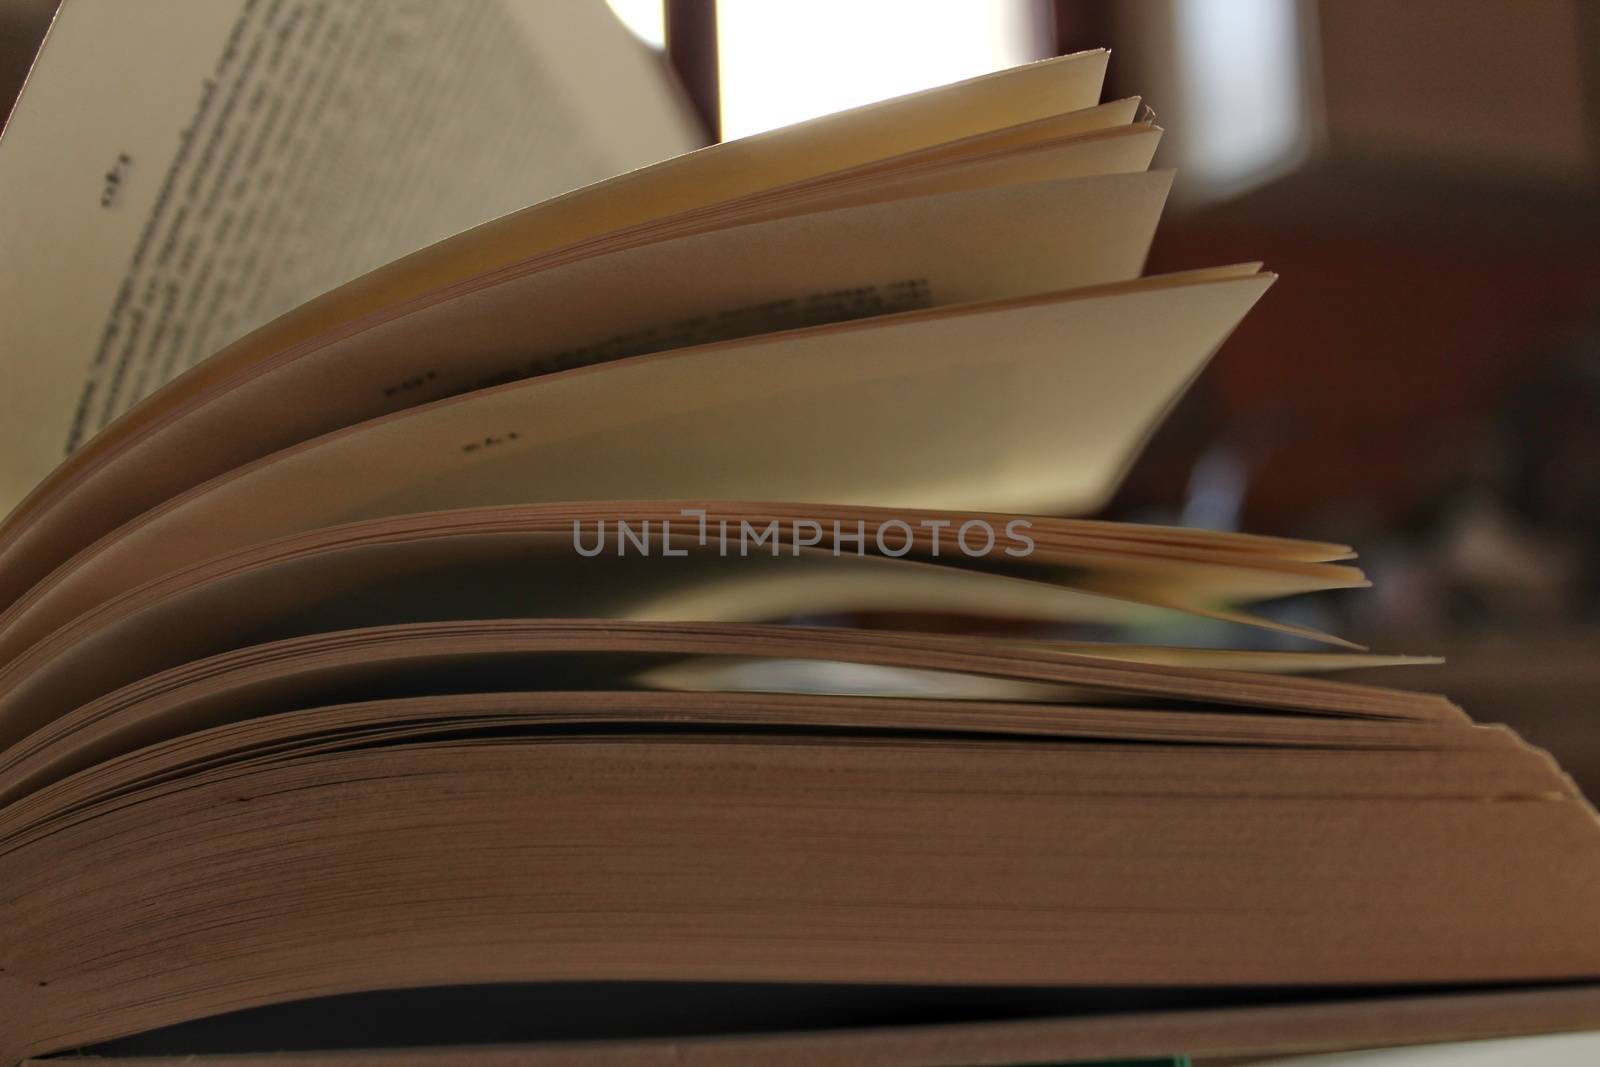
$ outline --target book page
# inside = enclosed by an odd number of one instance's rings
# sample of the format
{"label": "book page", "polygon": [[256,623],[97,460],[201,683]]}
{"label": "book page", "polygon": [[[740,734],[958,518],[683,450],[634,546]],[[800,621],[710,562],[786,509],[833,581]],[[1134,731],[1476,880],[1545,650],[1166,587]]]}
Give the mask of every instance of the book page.
{"label": "book page", "polygon": [[[818,216],[853,205],[879,205],[884,211],[933,195],[1145,171],[1160,133],[1151,127],[1122,125],[1090,131],[1003,155],[945,158],[947,146],[937,146],[933,165],[883,171],[875,164],[791,186],[776,198],[746,197],[716,206],[713,218],[691,211],[539,256],[413,298],[270,356],[249,352],[250,336],[160,389],[77,452],[0,524],[0,603],[9,603],[43,574],[98,537],[196,482],[194,471],[212,475],[313,435],[430,398],[409,388],[384,396],[376,409],[353,380],[333,389],[283,380],[292,400],[262,396],[253,388],[281,367],[293,367],[309,356],[335,360],[356,378],[363,376],[337,352],[377,324],[433,312],[452,300],[538,274],[675,242],[687,251],[687,238],[710,240],[714,231],[754,231],[755,222]],[[727,274],[697,265],[662,267],[641,285],[596,289],[576,303],[561,297],[561,316],[581,324],[590,341],[627,326],[659,328],[673,317],[645,307],[673,290],[695,292]],[[1074,264],[1095,263],[1102,280],[1118,277],[1114,263],[1101,264],[1094,247],[1069,237],[1066,257],[1047,247],[1046,232],[1069,221],[1047,211],[1048,222],[1033,223],[1019,240],[1006,241],[992,220],[956,231],[1009,252],[997,261],[1024,270],[1048,262],[1031,289],[1088,284]],[[486,353],[453,329],[368,353],[386,384],[408,381],[442,395],[427,374],[440,361],[472,360]],[[809,297],[816,286],[797,282],[792,271],[863,262],[863,249],[855,242],[850,248],[765,255],[757,271],[792,267],[790,281],[743,302]],[[500,334],[493,345],[529,355],[529,346],[551,341],[548,315],[514,300],[508,305],[523,328],[492,318]],[[719,314],[741,306],[707,287],[699,310]],[[1085,225],[1120,233],[1114,204]],[[984,253],[984,266],[968,265],[969,274],[995,279],[997,257]],[[908,226],[906,250],[931,236]],[[1107,120],[1118,117],[1114,105],[1089,109]],[[760,331],[747,314],[738,315],[745,333]],[[668,167],[707,155],[710,149],[668,162]],[[900,240],[877,241],[878,249],[901,248]],[[739,269],[739,285],[754,280],[747,267]],[[583,362],[612,358],[594,350]],[[1008,140],[1014,131],[1002,130],[994,138]],[[1001,295],[1008,283],[1000,283],[989,295]],[[1050,119],[1033,127],[1065,125]]]}
{"label": "book page", "polygon": [[640,353],[836,320],[1122,280],[1138,275],[1171,175],[1142,172],[902,200],[766,222],[631,247],[468,288],[456,287],[431,304],[413,301],[377,331],[373,323],[292,357],[254,368],[106,456],[66,496],[0,537],[0,605],[10,602],[70,555],[144,511],[216,475],[312,437],[411,406],[494,384]]}
{"label": "book page", "polygon": [[150,403],[142,403],[70,455],[0,526],[0,538],[31,511],[64,492],[83,471],[161,418],[166,411],[228,381],[240,369],[364,317],[423,297],[443,287],[527,261],[532,257],[677,214],[705,210],[734,199],[930,149],[942,151],[954,143],[1093,106],[1099,97],[1107,53],[1080,53],[929,90],[679,156],[527,207],[405,256],[300,305],[239,339],[179,378]]}
{"label": "book page", "polygon": [[1178,393],[1274,279],[1244,264],[1066,292],[902,313],[640,356],[518,381],[394,413],[288,448],[187,491],[121,528],[72,561],[5,619],[4,639],[24,645],[101,601],[174,569],[249,545],[346,522],[462,507],[581,500],[672,498],[715,500],[775,498],[794,502],[1044,513],[1097,508],[1168,398]]}
{"label": "book page", "polygon": [[600,5],[507,0],[460,5],[362,0],[176,0],[134,5],[105,0],[66,0],[0,144],[0,344],[8,387],[0,393],[0,509],[9,508],[70,451],[165,381],[287,309],[395,258],[516,208],[696,147],[698,135],[660,59],[635,39]]}

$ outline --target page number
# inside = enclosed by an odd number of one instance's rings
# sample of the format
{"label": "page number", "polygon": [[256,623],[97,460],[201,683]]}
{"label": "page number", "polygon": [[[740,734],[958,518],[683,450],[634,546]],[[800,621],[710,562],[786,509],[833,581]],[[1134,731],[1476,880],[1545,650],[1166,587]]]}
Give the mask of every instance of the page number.
{"label": "page number", "polygon": [[109,208],[113,206],[130,169],[132,161],[128,153],[120,152],[113,165],[104,176],[104,183],[100,201],[103,208]]}

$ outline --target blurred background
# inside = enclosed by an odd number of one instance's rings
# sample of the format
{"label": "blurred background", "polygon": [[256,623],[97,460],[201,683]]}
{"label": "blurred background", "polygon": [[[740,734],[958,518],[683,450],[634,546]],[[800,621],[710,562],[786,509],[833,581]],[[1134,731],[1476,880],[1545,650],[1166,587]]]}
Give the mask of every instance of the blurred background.
{"label": "blurred background", "polygon": [[[1081,0],[609,0],[616,15],[671,63],[712,139],[737,137],[862,103],[1081,48],[1112,48],[1106,99],[1140,94],[1167,131],[1156,165],[1180,172],[1148,269],[1154,272],[1257,259],[1282,276],[1153,439],[1105,517],[1341,540],[1358,547],[1375,589],[1284,604],[1284,614],[1387,651],[1444,654],[1447,665],[1384,673],[1383,682],[1443,690],[1482,720],[1507,722],[1557,755],[1593,798],[1600,791],[1600,400],[1600,3],[1584,0]],[[52,14],[53,0],[0,0],[0,110],[8,110]],[[1205,643],[1202,632],[1146,637]]]}

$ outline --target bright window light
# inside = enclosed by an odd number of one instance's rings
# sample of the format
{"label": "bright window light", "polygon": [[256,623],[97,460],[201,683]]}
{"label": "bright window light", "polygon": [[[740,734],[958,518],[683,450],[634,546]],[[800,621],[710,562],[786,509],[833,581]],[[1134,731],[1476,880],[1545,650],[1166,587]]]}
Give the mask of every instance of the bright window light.
{"label": "bright window light", "polygon": [[1036,4],[1023,0],[720,0],[717,7],[723,138],[733,139],[851,107],[967,78],[1040,58]]}
{"label": "bright window light", "polygon": [[664,0],[606,0],[613,12],[634,34],[651,47],[661,49],[665,48],[665,29]]}
{"label": "bright window light", "polygon": [[1307,149],[1305,82],[1302,67],[1304,54],[1296,0],[1176,0],[1173,15],[1185,152],[1181,168],[1220,192],[1249,185],[1297,160]]}

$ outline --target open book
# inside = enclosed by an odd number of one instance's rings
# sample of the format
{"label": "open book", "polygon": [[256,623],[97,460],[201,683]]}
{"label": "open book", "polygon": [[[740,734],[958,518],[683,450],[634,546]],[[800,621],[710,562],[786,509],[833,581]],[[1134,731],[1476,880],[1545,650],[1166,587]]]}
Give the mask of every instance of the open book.
{"label": "open book", "polygon": [[[282,1012],[340,997],[388,998],[390,1029],[327,1042],[454,1046],[334,1057],[330,1062],[953,1063],[1307,1049],[1580,1028],[1599,1019],[1600,823],[1550,757],[1434,696],[1339,682],[1322,673],[1406,662],[1262,615],[1269,599],[1366,584],[1343,545],[1063,518],[1103,503],[1154,424],[1273,280],[1253,263],[1141,276],[1171,175],[1147,170],[1159,134],[1132,99],[1101,103],[1102,51],[1048,61],[694,152],[552,198],[411,254],[281,314],[192,366],[134,355],[107,379],[95,345],[154,320],[59,322],[68,293],[6,323],[8,371],[28,382],[3,422],[10,479],[36,481],[0,529],[0,1062],[82,1048],[194,1052],[193,1027],[228,1016],[262,1048],[301,1048]],[[513,989],[521,1009],[478,1031],[407,1029],[464,988],[480,1008]],[[1201,618],[1229,630],[1232,650],[1108,642],[1108,634]],[[0,148],[0,179],[31,167],[28,97]],[[48,473],[34,441],[79,443]],[[45,65],[28,91],[67,92]],[[1291,650],[1255,650],[1266,630],[1296,642]],[[7,300],[27,282],[8,253]],[[582,997],[604,1021],[575,1031]],[[643,62],[615,37],[613,66]],[[228,47],[254,55],[251,22]],[[27,228],[8,197],[7,238]]]}

